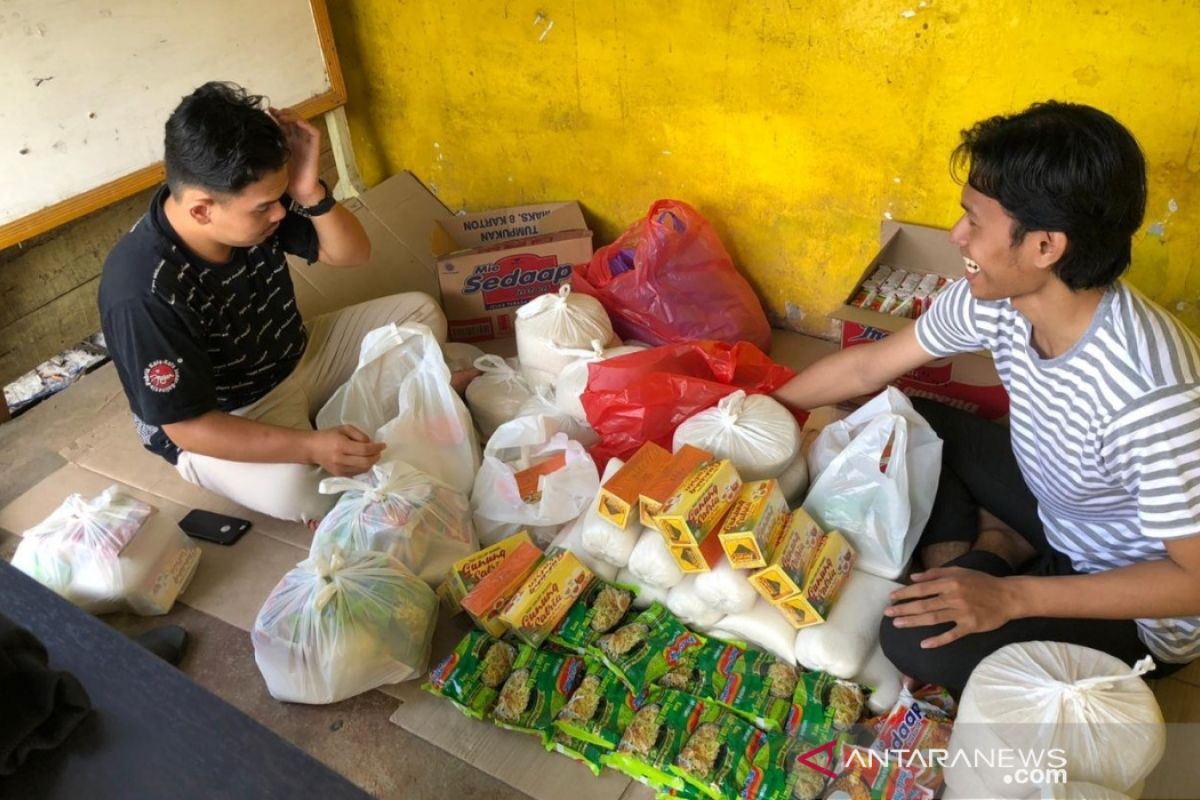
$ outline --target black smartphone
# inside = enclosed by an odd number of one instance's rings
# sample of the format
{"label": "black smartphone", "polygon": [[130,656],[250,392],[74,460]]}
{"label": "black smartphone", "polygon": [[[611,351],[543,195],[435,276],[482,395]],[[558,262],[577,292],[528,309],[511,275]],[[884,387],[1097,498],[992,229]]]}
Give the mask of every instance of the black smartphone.
{"label": "black smartphone", "polygon": [[252,526],[250,521],[209,511],[196,509],[189,512],[179,523],[180,528],[190,536],[223,545],[232,545]]}

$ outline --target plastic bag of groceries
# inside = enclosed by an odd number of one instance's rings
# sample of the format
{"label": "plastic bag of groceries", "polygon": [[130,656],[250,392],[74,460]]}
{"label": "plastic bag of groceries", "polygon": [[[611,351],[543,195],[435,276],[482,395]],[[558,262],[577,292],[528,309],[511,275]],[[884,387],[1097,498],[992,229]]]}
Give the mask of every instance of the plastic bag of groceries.
{"label": "plastic bag of groceries", "polygon": [[597,299],[581,294],[573,294],[570,285],[563,285],[554,293],[548,293],[535,298],[517,309],[514,325],[518,356],[523,373],[532,387],[552,385],[563,368],[578,357],[571,351],[588,348],[592,340],[599,340],[605,345],[619,344],[606,311]]}
{"label": "plastic bag of groceries", "polygon": [[522,406],[531,395],[532,391],[526,380],[519,370],[519,362],[515,359],[505,359],[496,355],[485,355],[475,360],[474,367],[482,373],[469,383],[465,393],[467,404],[485,443],[499,426],[517,417]]}
{"label": "plastic bag of groceries", "polygon": [[315,704],[335,702],[387,684],[422,676],[427,666],[438,607],[435,592],[389,555],[364,551],[346,553],[332,548],[310,557],[288,572],[270,594],[256,617],[252,633],[256,662],[272,696],[279,700]]}
{"label": "plastic bag of groceries", "polygon": [[47,519],[25,532],[12,559],[13,565],[84,610],[97,614],[126,609],[143,616],[166,614],[191,580],[200,556],[199,547],[173,524],[144,526],[154,509],[112,486],[91,500],[72,493]]}
{"label": "plastic bag of groceries", "polygon": [[322,549],[333,547],[346,551],[372,551],[386,553],[396,558],[418,577],[431,585],[440,583],[453,563],[479,549],[468,498],[440,481],[402,462],[377,463],[367,474],[354,478],[324,478],[319,487],[323,494],[342,493],[337,503],[322,520],[314,535],[310,554],[315,555]]}
{"label": "plastic bag of groceries", "polygon": [[903,573],[931,512],[940,472],[942,441],[901,392],[890,387],[844,419],[827,425],[814,441],[809,456],[813,482],[803,507],[823,529],[843,532],[858,554],[856,568],[893,581]]}
{"label": "plastic bag of groceries", "polygon": [[522,529],[527,529],[532,537],[543,547],[553,540],[563,525],[576,519],[598,495],[599,479],[595,464],[582,445],[565,434],[548,429],[546,417],[530,416],[518,418],[500,427],[489,441],[471,495],[477,533],[482,544],[491,544]]}
{"label": "plastic bag of groceries", "polygon": [[479,463],[479,450],[473,423],[466,406],[450,384],[450,373],[436,338],[427,326],[416,323],[400,326],[393,323],[369,332],[362,341],[358,366],[346,384],[339,388],[316,416],[318,430],[349,423],[388,446],[380,460],[401,460],[464,493],[470,492]]}

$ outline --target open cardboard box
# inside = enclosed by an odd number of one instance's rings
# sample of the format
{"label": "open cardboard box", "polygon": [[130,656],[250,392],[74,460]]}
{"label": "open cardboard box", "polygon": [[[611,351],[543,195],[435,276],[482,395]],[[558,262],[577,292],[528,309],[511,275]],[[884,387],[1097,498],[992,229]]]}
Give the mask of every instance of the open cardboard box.
{"label": "open cardboard box", "polygon": [[[947,230],[901,222],[885,221],[881,230],[881,248],[867,266],[842,305],[832,315],[842,321],[841,347],[845,348],[877,341],[909,324],[914,324],[912,320],[851,305],[863,282],[882,264],[916,273],[934,273],[957,279],[965,274],[964,263],[960,252],[949,240]],[[934,360],[895,381],[895,385],[908,395],[931,398],[989,419],[1000,419],[1008,414],[1008,397],[988,353],[980,352]]]}

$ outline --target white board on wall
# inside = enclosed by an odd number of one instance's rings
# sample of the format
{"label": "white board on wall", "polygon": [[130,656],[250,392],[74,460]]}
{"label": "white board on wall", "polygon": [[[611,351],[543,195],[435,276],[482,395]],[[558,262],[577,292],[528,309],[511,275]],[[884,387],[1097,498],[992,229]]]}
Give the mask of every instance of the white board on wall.
{"label": "white board on wall", "polygon": [[134,193],[160,180],[164,121],[182,97],[207,80],[230,80],[268,98],[273,106],[294,108],[307,117],[345,103],[345,92],[322,0],[0,0],[0,190],[0,247],[17,242]]}

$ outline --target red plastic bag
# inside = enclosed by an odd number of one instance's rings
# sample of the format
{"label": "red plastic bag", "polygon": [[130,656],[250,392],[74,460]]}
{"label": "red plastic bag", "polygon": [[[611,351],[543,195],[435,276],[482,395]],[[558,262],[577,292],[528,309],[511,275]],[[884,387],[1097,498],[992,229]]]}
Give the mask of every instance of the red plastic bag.
{"label": "red plastic bag", "polygon": [[768,353],[771,345],[769,322],[754,291],[733,263],[711,224],[687,203],[670,199],[656,201],[645,218],[632,226],[613,243],[599,249],[588,264],[576,266],[572,284],[575,290],[597,297],[608,312],[618,335],[654,344],[699,340],[717,340],[732,344],[745,339]]}
{"label": "red plastic bag", "polygon": [[722,398],[738,389],[761,394],[773,392],[795,375],[795,371],[774,362],[759,349],[745,341],[731,345],[713,340],[666,345],[589,364],[588,385],[580,398],[589,421],[602,440],[590,451],[600,470],[611,457],[627,458],[646,441],[653,441],[670,451],[675,428],[687,418],[714,405]]}

